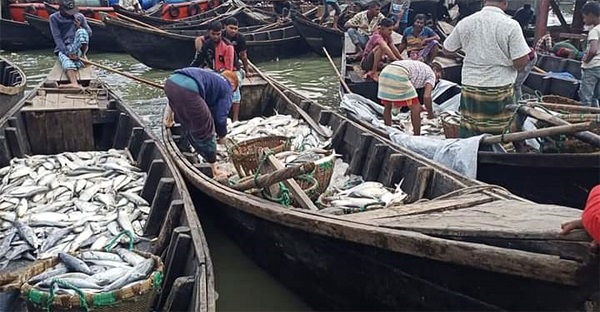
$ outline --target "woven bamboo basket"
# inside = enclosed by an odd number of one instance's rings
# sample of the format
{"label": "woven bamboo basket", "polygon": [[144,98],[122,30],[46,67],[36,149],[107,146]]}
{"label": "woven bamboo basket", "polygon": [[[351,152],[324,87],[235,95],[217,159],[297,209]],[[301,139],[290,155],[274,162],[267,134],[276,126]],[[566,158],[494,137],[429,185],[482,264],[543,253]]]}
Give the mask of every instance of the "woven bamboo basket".
{"label": "woven bamboo basket", "polygon": [[134,250],[133,251],[146,258],[154,258],[155,264],[153,271],[148,278],[130,286],[115,291],[95,294],[88,293],[84,293],[82,297],[78,295],[56,295],[51,305],[47,306],[50,296],[49,292],[37,290],[31,285],[25,282],[30,278],[59,263],[58,257],[32,263],[28,268],[29,272],[23,279],[24,283],[21,288],[21,297],[27,302],[28,311],[48,311],[47,307],[50,307],[52,311],[59,312],[85,311],[87,305],[87,311],[104,312],[146,312],[151,310],[156,296],[159,291],[163,276],[164,266],[160,258],[149,253]]}
{"label": "woven bamboo basket", "polygon": [[229,148],[229,155],[234,166],[240,177],[245,177],[254,174],[257,169],[261,158],[260,153],[263,148],[268,148],[275,153],[278,153],[284,151],[289,150],[291,145],[289,138],[282,136],[272,136],[270,137],[262,137],[244,141]]}
{"label": "woven bamboo basket", "polygon": [[315,169],[310,175],[315,179],[317,184],[316,187],[311,188],[313,183],[309,179],[297,178],[296,181],[300,185],[302,189],[306,191],[308,196],[314,201],[328,188],[333,172],[335,163],[335,159],[333,156],[331,159],[325,162],[318,164]]}

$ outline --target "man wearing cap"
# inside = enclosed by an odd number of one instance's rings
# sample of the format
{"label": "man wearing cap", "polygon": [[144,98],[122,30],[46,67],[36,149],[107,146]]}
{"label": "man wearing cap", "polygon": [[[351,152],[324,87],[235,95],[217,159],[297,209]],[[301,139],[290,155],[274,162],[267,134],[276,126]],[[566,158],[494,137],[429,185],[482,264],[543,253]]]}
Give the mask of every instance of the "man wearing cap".
{"label": "man wearing cap", "polygon": [[60,0],[59,5],[59,11],[51,14],[49,18],[51,31],[56,47],[54,51],[59,58],[62,68],[66,73],[70,83],[63,87],[80,87],[77,81],[76,71],[84,66],[79,57],[85,57],[84,51],[86,51],[92,32],[85,18],[78,10],[75,4],[74,0]]}

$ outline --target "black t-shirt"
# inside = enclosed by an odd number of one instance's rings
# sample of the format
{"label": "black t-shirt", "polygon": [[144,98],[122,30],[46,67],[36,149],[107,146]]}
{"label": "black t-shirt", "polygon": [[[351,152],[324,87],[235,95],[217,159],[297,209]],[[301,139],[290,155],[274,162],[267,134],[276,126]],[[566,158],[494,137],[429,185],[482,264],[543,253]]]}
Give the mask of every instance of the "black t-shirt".
{"label": "black t-shirt", "polygon": [[228,36],[227,32],[223,30],[223,37],[227,39],[234,47],[236,53],[238,56],[240,52],[246,51],[247,47],[246,46],[246,40],[243,35],[238,32],[235,36],[232,37]]}

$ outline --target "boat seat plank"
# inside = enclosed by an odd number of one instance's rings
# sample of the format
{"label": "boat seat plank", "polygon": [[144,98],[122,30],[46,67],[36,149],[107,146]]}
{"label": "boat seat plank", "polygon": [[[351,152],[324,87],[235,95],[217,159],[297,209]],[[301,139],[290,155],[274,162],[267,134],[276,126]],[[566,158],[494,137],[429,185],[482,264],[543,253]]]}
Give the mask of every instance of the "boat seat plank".
{"label": "boat seat plank", "polygon": [[70,93],[61,93],[49,91],[38,91],[38,94],[32,99],[31,104],[23,107],[22,111],[71,110],[80,110],[91,109],[96,110],[105,106],[103,99],[99,99],[96,93],[89,94],[80,92],[76,93],[68,92]]}
{"label": "boat seat plank", "polygon": [[469,194],[454,197],[451,199],[421,202],[395,207],[363,212],[340,216],[342,219],[369,222],[375,222],[386,223],[390,218],[425,213],[455,209],[459,209],[466,208],[481,204],[490,202],[494,200],[492,197],[481,194]]}
{"label": "boat seat plank", "polygon": [[[92,115],[90,110],[72,110],[68,111],[30,111],[24,112],[25,122],[27,126],[27,132],[30,139],[31,152],[34,154],[55,154],[67,151],[88,151],[94,149],[93,120]],[[77,131],[72,131],[75,127]]]}
{"label": "boat seat plank", "polygon": [[449,210],[424,214],[393,217],[373,222],[381,226],[397,229],[410,230],[436,235],[440,234],[460,236],[484,236],[502,238],[547,239],[585,239],[579,235],[571,236],[560,235],[561,224],[567,221],[580,218],[581,210],[552,205],[531,204],[516,200],[499,200],[467,208]]}
{"label": "boat seat plank", "polygon": [[[57,61],[52,69],[48,75],[46,79],[49,83],[53,81],[59,83],[70,83],[65,71],[62,68],[59,62]],[[91,66],[81,68],[76,72],[78,81],[90,81],[97,78]]]}

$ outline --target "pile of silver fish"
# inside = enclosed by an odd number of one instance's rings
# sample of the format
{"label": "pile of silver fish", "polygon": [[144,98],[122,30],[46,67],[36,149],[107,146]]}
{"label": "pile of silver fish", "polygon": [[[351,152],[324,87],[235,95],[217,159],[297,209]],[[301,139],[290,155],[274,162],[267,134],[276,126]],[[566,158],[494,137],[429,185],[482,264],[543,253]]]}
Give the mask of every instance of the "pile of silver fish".
{"label": "pile of silver fish", "polygon": [[366,181],[346,189],[328,190],[320,196],[317,202],[322,209],[322,212],[330,212],[334,213],[340,210],[345,213],[349,213],[375,209],[379,209],[402,204],[408,195],[402,191],[398,184],[396,190],[390,190],[381,183],[372,181]]}
{"label": "pile of silver fish", "polygon": [[368,181],[364,181],[361,176],[353,175],[347,175],[346,170],[350,166],[341,159],[337,159],[334,168],[330,184],[326,191],[318,198],[316,203],[322,213],[337,214],[343,214],[359,212],[369,210],[379,209],[402,205],[407,197],[407,194],[403,192],[401,188],[402,181],[397,185],[395,190],[387,188],[381,182]]}
{"label": "pile of silver fish", "polygon": [[[304,121],[293,117],[290,115],[276,114],[269,117],[256,117],[250,120],[238,121],[232,123],[228,119],[228,138],[238,143],[257,138],[275,136],[283,136],[291,139],[291,150],[297,156],[304,151],[309,152],[315,152],[320,154],[329,153],[324,149],[331,144],[331,140],[322,137]],[[226,145],[217,145],[217,151],[218,167],[223,171],[227,172],[229,176],[235,175],[236,171],[231,162],[230,163]],[[322,129],[331,137],[331,129],[321,125]],[[295,161],[297,163],[309,156],[305,156]],[[292,154],[286,154],[288,157]]]}
{"label": "pile of silver fish", "polygon": [[[238,142],[242,142],[248,140],[260,137],[277,136],[283,136],[291,138],[292,150],[302,150],[310,148],[322,148],[328,145],[330,141],[323,138],[303,120],[297,119],[289,115],[277,114],[269,117],[256,117],[252,119],[243,121],[238,121],[231,123],[228,127],[228,137]],[[323,130],[331,136],[332,130],[326,126],[321,126]]]}
{"label": "pile of silver fish", "polygon": [[62,252],[74,252],[84,247],[95,249],[101,249],[115,236],[124,230],[130,231],[138,241],[142,235],[147,216],[150,210],[149,203],[139,195],[147,175],[131,164],[124,151],[112,149],[108,151],[94,152],[70,152],[54,155],[40,155],[12,159],[10,165],[0,169],[0,270],[4,269],[10,262],[20,259],[32,260],[47,258]]}
{"label": "pile of silver fish", "polygon": [[[155,267],[155,260],[151,258],[145,258],[138,254],[123,248],[117,248],[114,253],[98,251],[83,251],[77,257],[63,252],[58,253],[59,263],[55,266],[31,278],[27,282],[37,290],[48,291],[54,286],[56,294],[76,294],[74,290],[67,288],[63,288],[61,282],[65,282],[78,288],[85,293],[97,293],[113,291],[132,285],[148,278]],[[52,281],[60,281],[55,283]]]}

